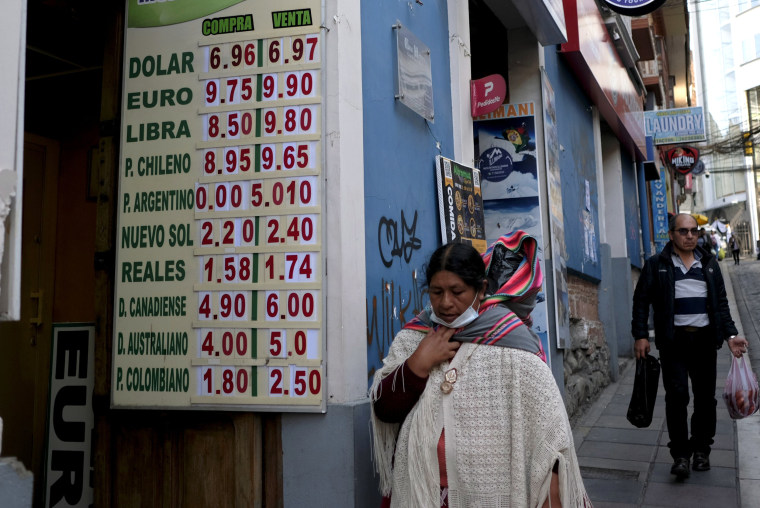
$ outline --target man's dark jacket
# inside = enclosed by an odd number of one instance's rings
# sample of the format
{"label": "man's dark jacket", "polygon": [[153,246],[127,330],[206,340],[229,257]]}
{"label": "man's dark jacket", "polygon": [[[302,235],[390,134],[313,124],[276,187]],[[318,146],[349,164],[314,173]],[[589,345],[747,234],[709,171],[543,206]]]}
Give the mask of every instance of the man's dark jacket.
{"label": "man's dark jacket", "polygon": [[[671,341],[674,333],[674,308],[675,286],[673,270],[676,269],[671,258],[673,251],[672,242],[668,242],[661,252],[647,259],[640,275],[633,298],[632,334],[634,339],[648,338],[648,327],[649,305],[653,307],[654,314],[655,342],[659,349]],[[707,311],[710,321],[710,327],[715,336],[715,346],[719,349],[725,340],[738,333],[730,314],[724,281],[716,259],[710,252],[698,247],[701,257],[702,270],[707,287]]]}

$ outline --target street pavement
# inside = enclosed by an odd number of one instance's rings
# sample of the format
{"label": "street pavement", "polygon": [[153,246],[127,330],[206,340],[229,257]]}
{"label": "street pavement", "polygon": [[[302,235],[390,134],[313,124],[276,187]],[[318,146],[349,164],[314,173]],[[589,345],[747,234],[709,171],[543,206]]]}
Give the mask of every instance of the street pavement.
{"label": "street pavement", "polygon": [[[668,438],[664,408],[664,392],[661,379],[652,423],[648,428],[638,429],[627,421],[626,414],[633,386],[635,364],[632,359],[620,359],[621,374],[618,380],[605,388],[600,396],[573,427],[574,440],[586,488],[595,508],[663,507],[734,508],[760,508],[760,413],[741,420],[731,420],[722,398],[724,384],[731,362],[729,349],[725,346],[718,351],[717,398],[717,431],[710,458],[711,470],[704,472],[692,472],[688,479],[680,481],[670,474],[672,459],[667,448]],[[760,262],[746,257],[738,266],[728,259],[719,264],[724,276],[732,316],[741,335],[746,336],[750,343],[750,359],[756,374],[760,365]],[[651,342],[654,356],[659,355]]]}

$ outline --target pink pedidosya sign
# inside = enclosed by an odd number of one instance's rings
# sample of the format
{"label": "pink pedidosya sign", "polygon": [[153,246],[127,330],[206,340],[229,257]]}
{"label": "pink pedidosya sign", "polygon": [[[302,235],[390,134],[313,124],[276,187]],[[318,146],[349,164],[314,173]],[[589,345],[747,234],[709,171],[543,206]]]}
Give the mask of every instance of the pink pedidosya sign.
{"label": "pink pedidosya sign", "polygon": [[493,74],[483,78],[471,81],[471,113],[472,117],[476,117],[487,114],[496,110],[501,106],[505,99],[506,95],[506,83],[504,78],[498,74]]}

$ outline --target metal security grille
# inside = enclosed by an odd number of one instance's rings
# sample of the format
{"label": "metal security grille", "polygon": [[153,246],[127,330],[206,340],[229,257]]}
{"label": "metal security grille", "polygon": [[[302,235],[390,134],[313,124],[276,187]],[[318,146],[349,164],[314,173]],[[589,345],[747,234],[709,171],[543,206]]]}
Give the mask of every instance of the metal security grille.
{"label": "metal security grille", "polygon": [[740,242],[741,249],[740,250],[742,256],[753,255],[754,253],[754,247],[751,243],[750,225],[747,221],[738,223],[735,227],[732,227],[732,234],[736,235]]}

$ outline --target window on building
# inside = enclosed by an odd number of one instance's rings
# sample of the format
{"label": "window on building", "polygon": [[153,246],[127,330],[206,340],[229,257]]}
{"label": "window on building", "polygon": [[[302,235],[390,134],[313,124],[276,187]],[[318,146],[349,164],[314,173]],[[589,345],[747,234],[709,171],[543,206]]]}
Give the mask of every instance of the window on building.
{"label": "window on building", "polygon": [[730,25],[726,25],[721,28],[721,53],[724,69],[729,70],[733,69],[734,63],[733,50],[734,52],[732,34]]}
{"label": "window on building", "polygon": [[739,0],[738,4],[739,10],[740,13],[745,11],[754,7],[760,6],[760,0]]}
{"label": "window on building", "polygon": [[750,38],[742,41],[742,56],[743,62],[747,62],[755,59],[760,58],[760,33],[756,33]]}

